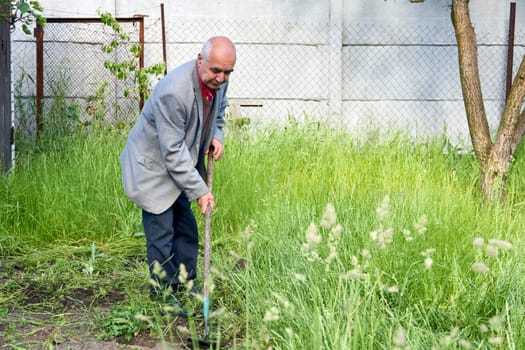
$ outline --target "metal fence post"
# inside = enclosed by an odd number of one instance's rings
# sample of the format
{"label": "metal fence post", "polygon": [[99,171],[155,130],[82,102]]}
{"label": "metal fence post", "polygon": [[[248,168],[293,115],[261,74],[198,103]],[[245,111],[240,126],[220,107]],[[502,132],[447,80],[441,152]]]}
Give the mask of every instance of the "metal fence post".
{"label": "metal fence post", "polygon": [[161,6],[161,21],[162,41],[163,61],[165,65],[164,74],[165,76],[167,73],[167,55],[166,40],[165,23],[164,4],[163,2],[160,6]]}
{"label": "metal fence post", "polygon": [[[142,69],[144,68],[144,51],[145,47],[144,36],[144,16],[142,15],[134,15],[133,17],[139,21],[139,43],[141,48],[139,60],[139,68]],[[144,100],[144,96],[142,92],[140,92],[139,109],[142,110],[145,101]]]}
{"label": "metal fence post", "polygon": [[508,37],[508,49],[507,60],[506,83],[506,93],[505,97],[507,101],[509,95],[512,84],[513,74],[513,70],[514,38],[515,24],[516,6],[516,2],[511,2],[510,5],[509,28]]}
{"label": "metal fence post", "polygon": [[330,118],[337,120],[342,116],[342,40],[342,32],[343,28],[342,24],[343,20],[342,12],[343,2],[342,0],[330,0],[330,17],[329,40],[329,87],[329,106],[331,114]]}
{"label": "metal fence post", "polygon": [[34,35],[36,39],[36,136],[38,140],[43,130],[43,109],[42,102],[43,104],[44,86],[44,73],[43,45],[44,31],[41,26],[37,25],[34,30]]}

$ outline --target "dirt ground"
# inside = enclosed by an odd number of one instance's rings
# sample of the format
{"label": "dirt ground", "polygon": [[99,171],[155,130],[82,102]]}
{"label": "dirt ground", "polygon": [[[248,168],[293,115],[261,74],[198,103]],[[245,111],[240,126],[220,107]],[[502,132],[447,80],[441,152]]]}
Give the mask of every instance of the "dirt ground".
{"label": "dirt ground", "polygon": [[[25,290],[28,294],[23,304],[18,304],[17,309],[7,310],[7,314],[0,315],[0,349],[17,349],[98,350],[135,349],[140,350],[168,350],[193,349],[194,347],[188,337],[181,335],[179,342],[166,342],[151,335],[147,329],[128,339],[122,337],[103,342],[97,338],[98,333],[92,329],[93,321],[97,314],[102,313],[110,307],[122,301],[124,297],[120,292],[114,291],[97,301],[97,305],[93,305],[93,292],[86,289],[78,289],[71,295],[62,298],[58,304],[55,298],[53,303],[46,304],[45,298],[51,296]],[[187,327],[187,321],[183,319],[176,319],[173,326]],[[210,344],[200,343],[199,349],[208,349]]]}

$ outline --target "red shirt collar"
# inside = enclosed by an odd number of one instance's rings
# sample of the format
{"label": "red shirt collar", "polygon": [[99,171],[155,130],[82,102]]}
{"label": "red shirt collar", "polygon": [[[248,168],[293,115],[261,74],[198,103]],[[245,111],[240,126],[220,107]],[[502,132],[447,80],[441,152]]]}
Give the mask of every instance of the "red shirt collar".
{"label": "red shirt collar", "polygon": [[201,90],[202,95],[205,100],[206,98],[206,101],[211,102],[213,99],[216,93],[216,91],[207,87],[203,82],[199,76],[199,82]]}

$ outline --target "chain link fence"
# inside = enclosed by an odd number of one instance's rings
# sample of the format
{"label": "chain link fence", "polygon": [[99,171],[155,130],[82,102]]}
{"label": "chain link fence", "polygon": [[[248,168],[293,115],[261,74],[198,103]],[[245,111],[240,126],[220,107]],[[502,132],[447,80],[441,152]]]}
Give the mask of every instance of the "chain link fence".
{"label": "chain link fence", "polygon": [[[167,71],[188,60],[195,58],[205,40],[215,34],[227,35],[237,44],[238,60],[229,86],[230,113],[250,118],[252,124],[285,122],[289,119],[315,118],[342,126],[357,134],[378,130],[403,130],[413,135],[445,135],[454,143],[470,143],[460,83],[456,41],[452,24],[444,27],[347,23],[336,34],[329,23],[273,21],[260,19],[245,20],[217,18],[204,24],[202,18],[172,17],[167,20],[164,44],[160,15],[145,17],[144,64],[148,66],[163,61],[163,44],[167,49]],[[105,60],[120,61],[129,53],[125,47],[109,56],[102,51],[102,46],[111,41],[113,33],[101,24],[68,24],[55,23],[46,25],[44,49],[45,81],[45,100],[51,100],[57,87],[70,101],[80,105],[81,120],[93,119],[93,102],[104,108],[106,123],[131,123],[139,113],[137,97],[123,98],[122,91],[134,81],[118,81],[102,66]],[[504,106],[507,57],[506,38],[490,33],[477,33],[480,75],[489,123],[494,130],[497,126]],[[29,101],[34,94],[34,43],[27,39],[12,42],[13,79],[17,101]],[[515,34],[514,73],[525,54],[525,32]],[[138,27],[132,23],[124,23],[124,30],[131,35],[131,43],[138,41]],[[15,106],[17,121],[31,119],[19,106]],[[108,84],[101,105],[100,88],[104,81]]]}
{"label": "chain link fence", "polygon": [[[82,116],[81,120],[88,121],[98,118],[110,123],[123,122],[129,122],[136,112],[138,105],[138,97],[136,93],[124,97],[123,90],[133,84],[132,77],[122,80],[116,79],[104,66],[104,61],[121,62],[131,59],[130,46],[138,42],[138,23],[120,23],[124,33],[130,36],[130,41],[122,43],[110,53],[103,52],[102,47],[109,44],[115,37],[115,33],[108,27],[100,23],[48,23],[45,28],[44,59],[44,94],[47,106],[54,96],[62,94],[70,101],[77,104],[80,108],[79,112]],[[102,108],[104,113],[100,113]]]}
{"label": "chain link fence", "polygon": [[[83,23],[79,21],[68,22],[68,20],[48,22],[44,30],[43,71],[44,86],[42,100],[44,116],[48,115],[51,109],[62,108],[65,114],[69,113],[69,117],[84,123],[92,123],[96,121],[112,123],[131,122],[138,111],[138,97],[136,92],[124,97],[125,88],[133,85],[132,77],[122,80],[116,79],[104,65],[105,60],[118,63],[131,59],[130,46],[139,42],[138,24],[134,22],[121,22],[123,33],[129,35],[130,40],[122,43],[110,53],[105,53],[102,48],[116,38],[114,31],[100,22]],[[37,72],[35,42],[33,38],[24,37],[14,40],[12,54],[15,103],[15,121],[18,128],[23,128],[26,132],[34,133],[36,129],[36,108],[35,101]],[[61,105],[57,107],[57,100]]]}
{"label": "chain link fence", "polygon": [[[344,92],[346,115],[349,115],[348,123],[357,131],[375,129],[394,128],[406,130],[413,134],[447,135],[449,139],[459,142],[467,142],[469,138],[468,129],[459,75],[458,54],[453,27],[417,27],[362,25],[346,25],[344,33],[346,45],[344,52],[343,75],[346,83]],[[507,55],[506,39],[494,37],[493,33],[477,33],[479,70],[487,116],[490,125],[493,129],[497,128],[504,107],[505,95]],[[514,73],[518,68],[521,59],[525,53],[524,40],[524,33],[519,33],[515,48]]]}
{"label": "chain link fence", "polygon": [[11,81],[14,98],[13,104],[14,116],[14,123],[16,128],[23,129],[29,132],[36,129],[36,107],[35,103],[36,87],[35,83],[36,75],[35,64],[36,58],[35,43],[34,38],[16,32],[11,34]]}

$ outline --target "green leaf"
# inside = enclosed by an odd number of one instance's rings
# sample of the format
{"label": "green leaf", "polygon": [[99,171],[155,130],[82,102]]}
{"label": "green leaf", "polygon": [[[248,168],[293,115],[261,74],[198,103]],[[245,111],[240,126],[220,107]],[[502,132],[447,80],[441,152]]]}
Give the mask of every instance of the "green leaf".
{"label": "green leaf", "polygon": [[30,1],[30,3],[34,10],[41,12],[45,11],[44,10],[44,9],[40,4],[38,1]]}
{"label": "green leaf", "polygon": [[21,14],[23,14],[27,13],[30,9],[30,5],[24,1],[18,5],[19,12],[20,10]]}
{"label": "green leaf", "polygon": [[37,24],[41,27],[45,27],[46,23],[47,23],[47,19],[44,17],[35,15],[36,21],[37,19]]}
{"label": "green leaf", "polygon": [[31,32],[27,25],[25,24],[22,25],[22,31],[23,29],[24,33],[30,35],[31,33]]}

